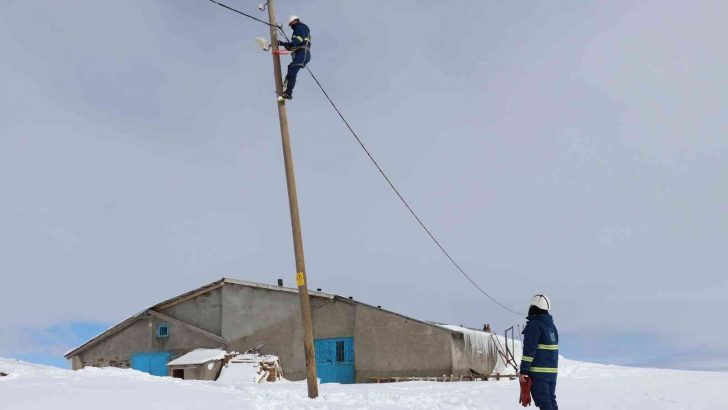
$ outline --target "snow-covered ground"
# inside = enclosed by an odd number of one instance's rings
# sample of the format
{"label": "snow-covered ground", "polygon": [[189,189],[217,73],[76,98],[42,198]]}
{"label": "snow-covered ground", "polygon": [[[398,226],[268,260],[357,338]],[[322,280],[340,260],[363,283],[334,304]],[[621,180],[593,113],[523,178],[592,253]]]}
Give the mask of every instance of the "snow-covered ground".
{"label": "snow-covered ground", "polygon": [[[63,410],[82,409],[225,409],[517,409],[518,386],[516,381],[461,382],[447,383],[429,382],[353,385],[324,384],[320,386],[321,398],[314,400],[307,399],[305,382],[223,385],[212,382],[190,381],[152,376],[132,370],[88,368],[80,371],[71,371],[0,358],[0,371],[10,375],[0,378],[0,410],[45,409]],[[728,373],[695,372],[618,367],[562,360],[557,393],[560,405],[563,409],[728,409]]]}

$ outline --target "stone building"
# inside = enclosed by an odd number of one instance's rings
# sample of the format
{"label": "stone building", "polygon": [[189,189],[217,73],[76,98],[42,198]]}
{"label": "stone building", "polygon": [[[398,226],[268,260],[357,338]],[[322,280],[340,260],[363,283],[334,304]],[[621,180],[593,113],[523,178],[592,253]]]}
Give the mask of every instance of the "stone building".
{"label": "stone building", "polygon": [[[302,323],[297,289],[224,278],[153,306],[127,319],[67,353],[65,357],[71,361],[74,370],[87,366],[129,367],[156,375],[168,375],[167,363],[195,349],[204,348],[243,352],[253,347],[278,356],[287,380],[305,379]],[[467,333],[415,319],[347,298],[322,292],[310,291],[318,375],[322,382],[352,383],[369,381],[373,377],[432,377],[445,375],[469,375],[472,369],[479,373],[490,374],[498,361],[497,353],[477,351],[466,341]]]}

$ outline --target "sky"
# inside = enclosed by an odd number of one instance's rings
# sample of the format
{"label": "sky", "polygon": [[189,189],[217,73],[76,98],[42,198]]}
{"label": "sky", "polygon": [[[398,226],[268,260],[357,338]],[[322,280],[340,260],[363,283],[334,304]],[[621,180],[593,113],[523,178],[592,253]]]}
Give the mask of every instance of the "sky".
{"label": "sky", "polygon": [[[381,2],[278,0],[279,20],[294,13],[312,28],[312,70],[405,197],[457,261],[486,291],[517,311],[524,311],[534,292],[550,295],[563,353],[573,359],[663,367],[728,369],[728,328],[720,325],[728,292],[728,160],[728,52],[727,3],[720,1],[583,1]],[[0,301],[0,354],[63,366],[63,353],[98,332],[155,303],[223,277],[273,284],[280,278],[293,285],[295,270],[270,56],[255,46],[254,37],[269,35],[266,27],[206,1],[6,0],[0,4]],[[413,220],[349,134],[312,80],[303,71],[288,109],[297,178],[309,287],[348,296],[420,319],[478,327],[489,322],[497,332],[526,320],[492,304],[460,275]],[[254,0],[227,0],[230,5],[264,19]]]}

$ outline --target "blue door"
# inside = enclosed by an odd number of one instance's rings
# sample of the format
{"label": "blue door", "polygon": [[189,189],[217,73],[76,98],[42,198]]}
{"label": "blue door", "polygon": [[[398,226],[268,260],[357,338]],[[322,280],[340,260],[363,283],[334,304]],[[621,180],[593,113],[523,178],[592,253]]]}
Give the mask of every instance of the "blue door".
{"label": "blue door", "polygon": [[319,339],[315,340],[315,347],[317,374],[322,383],[339,383],[346,384],[355,382],[354,355],[354,338],[332,338],[330,339]]}
{"label": "blue door", "polygon": [[151,353],[134,353],[131,357],[131,368],[137,370],[159,376],[165,376],[168,374],[167,367],[167,363],[169,362],[170,354],[169,352],[155,352]]}

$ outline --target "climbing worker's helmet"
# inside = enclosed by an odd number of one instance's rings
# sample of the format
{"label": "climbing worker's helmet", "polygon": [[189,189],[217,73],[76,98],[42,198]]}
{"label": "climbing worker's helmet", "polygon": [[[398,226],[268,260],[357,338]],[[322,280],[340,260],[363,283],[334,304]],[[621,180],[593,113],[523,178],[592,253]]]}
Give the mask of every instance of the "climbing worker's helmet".
{"label": "climbing worker's helmet", "polygon": [[295,15],[292,15],[289,17],[288,24],[290,27],[294,22],[299,21],[299,17]]}
{"label": "climbing worker's helmet", "polygon": [[531,298],[530,303],[531,306],[535,306],[541,309],[546,311],[550,310],[551,305],[550,300],[546,295],[540,294],[536,294]]}

